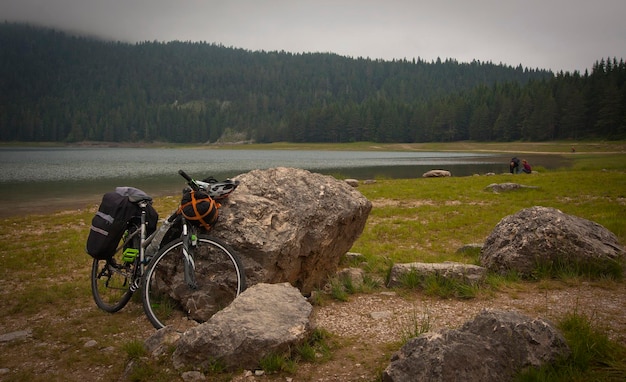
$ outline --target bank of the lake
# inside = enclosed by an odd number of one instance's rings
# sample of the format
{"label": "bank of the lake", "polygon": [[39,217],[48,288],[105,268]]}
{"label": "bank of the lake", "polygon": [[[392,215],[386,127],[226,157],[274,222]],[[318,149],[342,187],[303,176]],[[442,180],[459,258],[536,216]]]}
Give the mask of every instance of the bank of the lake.
{"label": "bank of the lake", "polygon": [[[626,154],[626,142],[540,142],[487,143],[471,142],[391,144],[363,142],[347,144],[297,144],[287,143],[231,145],[174,145],[158,143],[144,144],[128,144],[83,142],[70,145],[43,143],[26,146],[15,143],[0,143],[0,154],[4,154],[0,163],[2,167],[0,183],[0,216],[9,216],[33,211],[56,210],[97,203],[103,193],[119,185],[130,185],[144,189],[155,197],[178,194],[183,183],[176,173],[180,167],[199,178],[210,175],[220,178],[232,177],[253,169],[280,166],[297,167],[341,178],[372,179],[394,179],[419,178],[425,172],[432,169],[448,169],[454,177],[479,174],[508,172],[507,163],[512,155],[527,159],[539,171],[567,168],[586,155],[621,156]],[[619,158],[616,163],[625,163]]]}

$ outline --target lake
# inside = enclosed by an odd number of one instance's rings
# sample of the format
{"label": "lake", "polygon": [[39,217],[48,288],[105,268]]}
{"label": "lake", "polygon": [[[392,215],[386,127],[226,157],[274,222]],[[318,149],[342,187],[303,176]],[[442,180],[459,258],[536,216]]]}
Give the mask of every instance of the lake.
{"label": "lake", "polygon": [[[184,186],[184,180],[176,173],[180,169],[199,179],[212,175],[220,180],[253,170],[277,167],[295,167],[343,178],[367,179],[380,178],[417,178],[430,169],[443,169],[451,171],[453,176],[466,176],[490,172],[499,173],[507,172],[510,154],[485,154],[454,152],[346,151],[288,150],[256,150],[137,148],[74,148],[0,147],[0,216],[9,216],[27,211],[31,213],[46,212],[39,209],[81,208],[87,205],[99,203],[102,194],[120,186],[134,186],[142,189],[155,197],[179,192]],[[547,168],[563,167],[566,159],[553,155],[526,155],[529,162]]]}

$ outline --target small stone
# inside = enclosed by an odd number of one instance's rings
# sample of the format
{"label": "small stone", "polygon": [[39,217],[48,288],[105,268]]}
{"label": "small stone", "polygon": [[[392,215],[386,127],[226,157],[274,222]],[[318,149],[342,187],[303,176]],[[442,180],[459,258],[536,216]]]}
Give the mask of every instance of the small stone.
{"label": "small stone", "polygon": [[94,347],[97,345],[97,341],[93,340],[88,340],[90,341],[87,341],[84,345],[85,348],[89,348]]}
{"label": "small stone", "polygon": [[28,338],[32,336],[32,332],[29,328],[29,330],[26,330],[16,331],[0,335],[0,342],[8,342],[16,340],[24,339]]}
{"label": "small stone", "polygon": [[388,311],[383,311],[379,312],[371,312],[370,315],[373,319],[377,320],[384,319],[388,318],[392,316],[392,312]]}
{"label": "small stone", "polygon": [[197,382],[206,381],[207,379],[205,375],[198,371],[187,371],[182,374],[181,377],[182,378],[184,382]]}

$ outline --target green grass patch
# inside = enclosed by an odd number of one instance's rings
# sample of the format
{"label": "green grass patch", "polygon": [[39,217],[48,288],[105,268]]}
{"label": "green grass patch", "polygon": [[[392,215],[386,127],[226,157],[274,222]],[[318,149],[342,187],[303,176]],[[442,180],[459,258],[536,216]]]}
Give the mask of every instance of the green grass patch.
{"label": "green grass patch", "polygon": [[516,382],[546,381],[580,382],[587,381],[626,381],[626,347],[609,339],[605,333],[604,328],[598,327],[593,318],[578,313],[574,311],[563,318],[558,325],[564,336],[571,350],[570,356],[550,365],[545,365],[538,369],[532,369],[526,370],[517,376]]}
{"label": "green grass patch", "polygon": [[479,285],[474,285],[450,278],[443,277],[437,274],[433,274],[426,276],[420,275],[414,269],[400,276],[399,281],[402,287],[411,290],[422,290],[426,295],[435,296],[446,299],[450,298],[469,299],[476,297],[480,289]]}
{"label": "green grass patch", "polygon": [[543,261],[537,262],[533,278],[538,280],[552,278],[566,280],[580,277],[591,280],[605,279],[616,280],[623,280],[624,265],[623,261],[613,260],[600,260],[578,261],[574,260],[568,261],[561,259],[556,261]]}
{"label": "green grass patch", "polygon": [[[457,253],[457,249],[468,243],[482,243],[500,220],[523,209],[535,206],[554,207],[566,213],[599,223],[615,234],[621,242],[626,242],[626,229],[623,223],[626,219],[626,170],[621,172],[609,172],[600,170],[582,171],[558,171],[528,176],[515,176],[505,175],[434,179],[381,180],[374,184],[362,185],[358,189],[375,204],[363,232],[350,251],[363,254],[372,272],[384,275],[389,263],[410,262],[439,262],[444,261],[475,262],[475,254]],[[496,194],[485,189],[490,183],[503,183],[513,181],[538,188],[506,192]]]}
{"label": "green grass patch", "polygon": [[409,322],[404,325],[402,332],[402,344],[405,344],[409,339],[417,337],[420,335],[430,331],[432,326],[432,319],[427,311],[421,314],[421,315],[417,313],[417,309],[414,308],[410,317]]}
{"label": "green grass patch", "polygon": [[290,358],[290,354],[281,354],[271,353],[260,360],[259,364],[261,368],[265,373],[270,374],[281,372],[293,373],[296,368],[296,364],[294,360]]}
{"label": "green grass patch", "polygon": [[127,342],[123,345],[123,349],[126,354],[129,360],[138,359],[147,355],[147,351],[144,345],[143,341],[136,340],[132,340]]}

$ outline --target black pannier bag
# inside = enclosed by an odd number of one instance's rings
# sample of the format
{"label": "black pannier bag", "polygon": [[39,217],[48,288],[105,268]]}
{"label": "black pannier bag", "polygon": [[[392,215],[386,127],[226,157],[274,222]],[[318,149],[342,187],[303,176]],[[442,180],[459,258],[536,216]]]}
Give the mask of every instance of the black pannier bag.
{"label": "black pannier bag", "polygon": [[[114,255],[116,249],[127,227],[127,223],[134,218],[140,218],[141,214],[141,210],[135,202],[142,200],[146,200],[151,202],[151,198],[144,192],[138,189],[131,187],[118,187],[115,192],[111,192],[104,194],[98,211],[93,218],[87,242],[86,249],[87,253],[94,258],[102,260],[110,258]],[[155,231],[158,219],[158,214],[149,202],[146,209],[147,235]]]}

